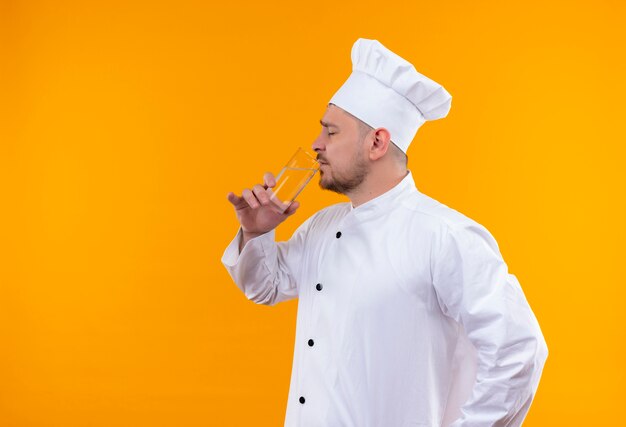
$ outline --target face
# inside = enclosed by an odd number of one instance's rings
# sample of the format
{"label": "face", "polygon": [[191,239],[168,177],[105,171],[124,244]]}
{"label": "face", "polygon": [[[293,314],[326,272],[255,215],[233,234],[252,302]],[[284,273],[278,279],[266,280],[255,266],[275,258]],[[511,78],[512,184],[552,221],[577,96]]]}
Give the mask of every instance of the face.
{"label": "face", "polygon": [[319,184],[321,188],[333,191],[342,194],[347,194],[359,187],[367,175],[370,169],[367,156],[356,119],[338,107],[330,104],[321,120],[322,129],[320,134],[311,146],[317,153],[317,158],[321,165],[320,170],[320,179]]}

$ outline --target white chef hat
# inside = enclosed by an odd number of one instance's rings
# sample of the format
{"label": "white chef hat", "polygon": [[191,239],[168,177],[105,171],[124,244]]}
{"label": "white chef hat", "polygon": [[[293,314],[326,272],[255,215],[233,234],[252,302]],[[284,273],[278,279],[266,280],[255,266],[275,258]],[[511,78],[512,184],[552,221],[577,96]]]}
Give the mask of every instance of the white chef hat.
{"label": "white chef hat", "polygon": [[416,71],[413,65],[385,47],[379,41],[360,38],[353,45],[351,55],[353,70],[350,76],[334,95],[329,102],[341,108],[374,128],[383,127],[390,132],[392,140],[405,154],[419,127],[425,122],[446,117],[451,106],[451,96],[442,86]]}

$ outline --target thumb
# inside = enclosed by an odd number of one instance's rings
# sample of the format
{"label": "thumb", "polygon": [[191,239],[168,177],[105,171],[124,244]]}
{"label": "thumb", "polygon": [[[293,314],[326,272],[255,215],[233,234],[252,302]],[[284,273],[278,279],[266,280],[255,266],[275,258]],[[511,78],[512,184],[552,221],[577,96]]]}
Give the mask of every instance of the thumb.
{"label": "thumb", "polygon": [[290,205],[285,211],[284,214],[288,216],[290,216],[294,214],[299,207],[300,205],[301,204],[297,201],[293,201]]}

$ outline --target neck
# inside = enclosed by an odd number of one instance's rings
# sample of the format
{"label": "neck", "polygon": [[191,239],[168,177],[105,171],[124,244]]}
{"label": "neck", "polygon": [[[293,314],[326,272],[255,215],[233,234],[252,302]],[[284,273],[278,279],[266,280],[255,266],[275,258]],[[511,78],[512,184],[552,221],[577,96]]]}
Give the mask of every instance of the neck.
{"label": "neck", "polygon": [[373,171],[368,175],[359,187],[355,189],[347,195],[355,208],[385,193],[400,183],[408,174],[408,170],[405,169],[401,170],[399,169],[390,174],[389,171],[381,171],[377,173]]}

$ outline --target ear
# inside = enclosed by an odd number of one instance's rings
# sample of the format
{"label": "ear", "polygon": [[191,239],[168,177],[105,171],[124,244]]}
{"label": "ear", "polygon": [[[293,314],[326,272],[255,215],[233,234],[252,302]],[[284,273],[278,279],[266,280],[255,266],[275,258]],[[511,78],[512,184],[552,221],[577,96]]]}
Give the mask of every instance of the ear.
{"label": "ear", "polygon": [[384,128],[376,128],[371,140],[369,155],[370,160],[377,160],[383,157],[387,152],[389,148],[390,140],[390,134],[388,130]]}

